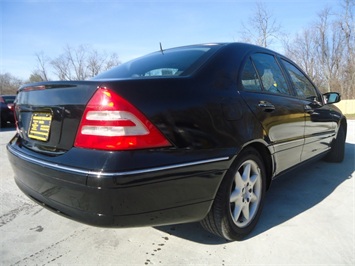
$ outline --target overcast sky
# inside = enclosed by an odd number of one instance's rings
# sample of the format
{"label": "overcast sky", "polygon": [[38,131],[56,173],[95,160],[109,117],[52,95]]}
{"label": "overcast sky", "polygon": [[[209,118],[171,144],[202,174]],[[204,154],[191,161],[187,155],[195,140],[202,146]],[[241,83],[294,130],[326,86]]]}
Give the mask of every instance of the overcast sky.
{"label": "overcast sky", "polygon": [[[256,1],[236,0],[159,0],[108,0],[104,1],[96,0],[0,0],[1,45],[0,54],[1,61],[0,69],[1,73],[9,73],[22,79],[28,79],[36,65],[35,53],[41,52],[50,57],[55,57],[62,53],[64,46],[68,45],[76,47],[82,44],[89,45],[95,49],[109,53],[117,53],[121,61],[124,62],[147,53],[159,50],[159,42],[166,48],[190,44],[216,42],[231,42],[240,40],[242,27],[242,23],[246,24],[255,11]],[[326,7],[332,8],[335,12],[339,10],[341,0],[261,0],[273,16],[282,26],[282,30],[289,35],[293,36],[312,23],[316,18],[318,13]],[[278,52],[282,52],[281,47],[274,46]]]}

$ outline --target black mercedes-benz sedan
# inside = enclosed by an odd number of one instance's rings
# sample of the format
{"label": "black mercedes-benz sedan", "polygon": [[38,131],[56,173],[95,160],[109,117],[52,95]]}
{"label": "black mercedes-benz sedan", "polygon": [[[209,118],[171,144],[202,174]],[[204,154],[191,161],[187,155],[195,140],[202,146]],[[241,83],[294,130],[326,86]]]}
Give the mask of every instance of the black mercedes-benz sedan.
{"label": "black mercedes-benz sedan", "polygon": [[332,104],[340,101],[340,94],[333,92],[322,95],[305,73],[292,61],[273,51],[253,45],[238,43],[224,43],[187,46],[158,51],[118,66],[87,81],[69,81],[47,82],[23,85],[18,91],[15,106],[17,133],[7,146],[8,156],[14,171],[16,184],[29,197],[43,206],[61,215],[91,225],[110,227],[152,226],[200,221],[205,229],[228,240],[241,240],[254,228],[262,210],[266,191],[276,177],[311,160],[323,157],[328,161],[339,162],[343,160],[347,126],[346,117]]}

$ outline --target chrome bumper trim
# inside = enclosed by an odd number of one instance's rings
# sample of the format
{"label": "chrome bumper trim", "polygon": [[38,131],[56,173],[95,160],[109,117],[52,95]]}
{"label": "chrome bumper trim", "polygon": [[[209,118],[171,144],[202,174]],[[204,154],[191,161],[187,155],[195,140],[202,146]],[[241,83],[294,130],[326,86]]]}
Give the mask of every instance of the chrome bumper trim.
{"label": "chrome bumper trim", "polygon": [[156,167],[145,169],[129,171],[121,172],[109,172],[93,171],[87,170],[71,167],[64,166],[57,164],[48,162],[41,160],[35,159],[28,156],[20,153],[11,147],[11,145],[7,146],[9,152],[13,154],[13,155],[26,161],[43,167],[50,168],[55,170],[59,170],[87,176],[103,177],[124,176],[131,175],[142,174],[167,170],[198,165],[217,162],[229,160],[229,157],[222,157],[192,162],[172,165],[164,166],[160,167]]}

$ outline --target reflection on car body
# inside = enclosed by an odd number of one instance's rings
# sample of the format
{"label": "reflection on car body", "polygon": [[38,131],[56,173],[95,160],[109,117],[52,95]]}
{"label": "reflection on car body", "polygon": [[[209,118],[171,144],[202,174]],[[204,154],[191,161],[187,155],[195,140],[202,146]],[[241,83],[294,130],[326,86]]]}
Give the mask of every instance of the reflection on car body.
{"label": "reflection on car body", "polygon": [[222,43],[179,47],[156,52],[118,66],[87,81],[69,81],[47,82],[24,85],[19,89],[14,108],[19,131],[7,146],[9,159],[14,169],[16,183],[24,193],[44,206],[74,220],[97,226],[120,227],[159,225],[200,221],[205,229],[228,240],[241,240],[255,227],[262,209],[266,192],[274,178],[313,159],[324,158],[329,161],[342,162],[344,155],[344,146],[347,129],[346,119],[334,103],[341,101],[338,93],[321,94],[311,81],[297,65],[282,55],[261,47],[239,43]]}

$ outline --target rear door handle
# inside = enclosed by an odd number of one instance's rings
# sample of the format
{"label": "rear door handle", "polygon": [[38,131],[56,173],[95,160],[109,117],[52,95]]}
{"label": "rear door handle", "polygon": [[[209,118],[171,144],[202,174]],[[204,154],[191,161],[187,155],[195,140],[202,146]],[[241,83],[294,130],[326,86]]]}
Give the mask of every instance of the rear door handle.
{"label": "rear door handle", "polygon": [[259,101],[258,107],[260,107],[266,112],[271,112],[275,110],[275,106],[269,102],[265,101]]}

